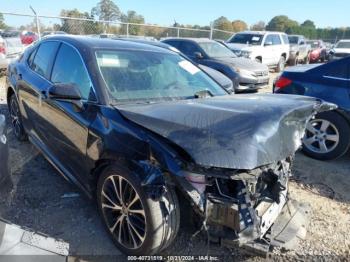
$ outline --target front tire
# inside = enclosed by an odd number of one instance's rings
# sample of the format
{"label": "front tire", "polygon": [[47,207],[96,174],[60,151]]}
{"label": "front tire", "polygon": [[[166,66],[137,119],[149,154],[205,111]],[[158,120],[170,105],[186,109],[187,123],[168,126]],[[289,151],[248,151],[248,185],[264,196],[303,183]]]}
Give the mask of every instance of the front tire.
{"label": "front tire", "polygon": [[320,160],[330,160],[338,158],[345,154],[349,148],[350,144],[350,127],[348,122],[339,114],[335,112],[324,112],[315,116],[307,125],[306,131],[305,135],[303,139],[303,152],[307,155],[313,158]]}
{"label": "front tire", "polygon": [[14,131],[15,137],[20,141],[26,141],[27,139],[27,135],[24,129],[22,122],[22,117],[19,109],[19,105],[15,94],[12,94],[9,100],[9,110],[11,123]]}
{"label": "front tire", "polygon": [[104,169],[99,178],[97,189],[97,199],[99,211],[104,222],[107,231],[119,250],[128,255],[151,255],[156,253],[169,246],[176,236],[179,228],[180,218],[177,196],[172,188],[167,187],[167,191],[159,201],[151,199],[147,194],[141,184],[141,180],[136,174],[116,165],[111,165]]}

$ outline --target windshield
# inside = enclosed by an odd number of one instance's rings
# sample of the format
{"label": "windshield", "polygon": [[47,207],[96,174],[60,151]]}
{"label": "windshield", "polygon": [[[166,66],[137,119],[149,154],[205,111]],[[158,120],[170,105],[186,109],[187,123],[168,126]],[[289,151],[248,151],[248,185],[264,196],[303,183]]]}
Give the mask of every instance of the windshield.
{"label": "windshield", "polygon": [[288,39],[289,39],[289,43],[292,44],[298,44],[298,39],[300,39],[296,36],[289,36]]}
{"label": "windshield", "polygon": [[236,55],[229,49],[223,45],[219,43],[215,42],[198,42],[199,46],[204,50],[206,54],[210,57],[218,58],[223,57],[236,57]]}
{"label": "windshield", "polygon": [[346,42],[344,41],[342,42],[338,42],[335,47],[336,48],[350,48],[350,41],[348,42],[347,40]]}
{"label": "windshield", "polygon": [[207,92],[210,96],[223,95],[228,94],[220,86],[193,64],[179,55],[146,51],[110,50],[100,50],[96,52],[97,64],[111,96],[111,103],[115,103],[131,101],[142,101],[147,102],[161,100],[169,100],[195,98],[198,92]]}
{"label": "windshield", "polygon": [[227,42],[231,43],[246,44],[255,45],[260,45],[262,41],[263,35],[257,34],[236,34]]}
{"label": "windshield", "polygon": [[318,48],[320,45],[318,41],[307,41],[307,44],[311,45],[311,48]]}

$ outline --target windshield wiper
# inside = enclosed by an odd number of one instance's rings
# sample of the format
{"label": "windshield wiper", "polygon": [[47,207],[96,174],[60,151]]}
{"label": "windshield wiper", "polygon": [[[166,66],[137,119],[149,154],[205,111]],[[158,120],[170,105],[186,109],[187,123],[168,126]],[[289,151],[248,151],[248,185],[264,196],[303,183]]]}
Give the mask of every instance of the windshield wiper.
{"label": "windshield wiper", "polygon": [[194,95],[195,98],[201,98],[212,97],[214,96],[212,92],[209,90],[199,90],[201,91],[197,91]]}

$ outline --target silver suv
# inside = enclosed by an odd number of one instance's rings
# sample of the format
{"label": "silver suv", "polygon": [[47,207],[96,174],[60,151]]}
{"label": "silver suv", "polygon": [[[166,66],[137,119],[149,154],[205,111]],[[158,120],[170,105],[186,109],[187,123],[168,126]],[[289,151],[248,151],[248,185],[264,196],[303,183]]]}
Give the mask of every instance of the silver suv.
{"label": "silver suv", "polygon": [[234,35],[227,41],[227,45],[236,55],[252,59],[260,62],[270,67],[275,68],[277,72],[283,71],[286,61],[288,61],[289,57],[290,50],[288,38],[285,33],[278,32],[256,31],[244,31],[246,32],[241,32]]}

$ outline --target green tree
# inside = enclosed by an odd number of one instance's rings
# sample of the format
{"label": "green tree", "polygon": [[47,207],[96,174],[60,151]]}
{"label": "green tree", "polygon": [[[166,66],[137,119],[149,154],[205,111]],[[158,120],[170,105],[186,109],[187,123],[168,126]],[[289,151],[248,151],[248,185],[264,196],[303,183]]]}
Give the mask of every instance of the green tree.
{"label": "green tree", "polygon": [[[122,14],[121,17],[121,21],[127,23],[144,24],[145,22],[145,20],[143,16],[136,13],[136,11],[130,10],[126,12],[128,13],[126,14]],[[133,25],[129,25],[129,34],[134,35],[144,35],[144,26]]]}
{"label": "green tree", "polygon": [[91,13],[93,16],[97,16],[100,20],[109,21],[115,21],[120,19],[121,17],[121,12],[118,6],[111,0],[100,0],[97,4],[91,11]]}
{"label": "green tree", "polygon": [[316,29],[316,27],[313,21],[309,20],[307,20],[305,21],[299,26],[307,28]]}
{"label": "green tree", "polygon": [[6,29],[7,27],[7,26],[4,22],[4,18],[2,13],[0,13],[0,29]]}
{"label": "green tree", "polygon": [[265,30],[266,25],[265,22],[261,21],[260,21],[256,23],[251,26],[250,29],[256,31],[261,31]]}
{"label": "green tree", "polygon": [[[62,19],[62,25],[60,29],[62,31],[64,31],[71,34],[98,34],[102,32],[103,30],[102,25],[96,22],[92,21],[92,17],[87,12],[81,13],[78,9],[66,10],[62,9],[60,15],[63,17],[77,18],[81,18],[82,20],[73,19],[65,18]],[[87,20],[83,20],[86,19],[91,19],[91,21]]]}
{"label": "green tree", "polygon": [[247,30],[248,26],[247,25],[244,21],[240,20],[235,20],[233,21],[232,22],[232,30],[235,32],[240,32],[246,30]]}
{"label": "green tree", "polygon": [[213,21],[213,25],[215,29],[223,30],[228,31],[233,31],[233,29],[231,21],[226,18],[227,17],[222,16]]}
{"label": "green tree", "polygon": [[298,22],[295,21],[288,18],[288,16],[282,15],[278,16],[276,16],[270,20],[266,27],[266,30],[270,31],[274,31],[287,32],[287,30],[292,31],[299,27],[299,26]]}

